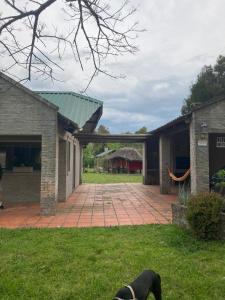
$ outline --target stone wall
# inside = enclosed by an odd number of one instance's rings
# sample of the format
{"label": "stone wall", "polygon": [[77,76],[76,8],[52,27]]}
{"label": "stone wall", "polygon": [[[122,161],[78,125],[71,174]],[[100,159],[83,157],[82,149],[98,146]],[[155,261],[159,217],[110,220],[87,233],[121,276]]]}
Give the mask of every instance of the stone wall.
{"label": "stone wall", "polygon": [[[66,201],[66,200],[80,183],[80,146],[78,140],[73,137],[70,133],[60,128],[59,149],[59,176],[58,197],[59,201]],[[68,147],[70,147],[70,152],[68,148]]]}
{"label": "stone wall", "polygon": [[66,201],[66,189],[67,191],[66,184],[66,176],[67,178],[66,169],[66,141],[60,138],[59,139],[59,160],[58,165],[59,169],[58,174],[59,174],[58,179],[58,199],[60,202],[65,201]]}
{"label": "stone wall", "polygon": [[8,172],[4,174],[2,181],[3,195],[3,199],[7,206],[7,203],[16,202],[40,202],[40,192],[41,176],[41,172],[39,171],[35,171],[32,173],[18,173]]}
{"label": "stone wall", "polygon": [[188,220],[187,222],[186,215],[186,210],[187,210],[186,206],[175,203],[173,203],[171,204],[172,214],[172,223],[177,225],[183,228],[184,228],[188,229],[189,227]]}
{"label": "stone wall", "polygon": [[225,100],[223,101],[219,101],[206,107],[193,112],[190,127],[190,143],[191,165],[191,190],[193,194],[209,190],[209,133],[225,133],[225,119],[224,115],[225,109]]}
{"label": "stone wall", "polygon": [[42,159],[40,205],[42,214],[54,214],[56,209],[57,196],[58,192],[58,132],[57,109],[52,105],[40,100],[29,91],[4,78],[0,77],[0,140],[2,136],[20,136],[33,135],[41,137],[42,145]]}

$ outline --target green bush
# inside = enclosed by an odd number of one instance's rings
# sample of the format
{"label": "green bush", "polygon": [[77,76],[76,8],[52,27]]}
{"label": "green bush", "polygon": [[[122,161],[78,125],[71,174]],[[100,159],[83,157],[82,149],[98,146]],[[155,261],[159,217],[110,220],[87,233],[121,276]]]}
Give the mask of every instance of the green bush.
{"label": "green bush", "polygon": [[224,179],[225,181],[225,170],[223,169],[219,170],[216,174],[216,177],[222,180]]}
{"label": "green bush", "polygon": [[187,209],[187,219],[194,234],[199,238],[207,240],[217,239],[219,236],[220,217],[220,213],[222,209],[223,203],[223,199],[219,194],[215,193],[202,193],[195,196],[192,196],[188,202]]}
{"label": "green bush", "polygon": [[218,183],[225,182],[225,169],[221,169],[215,173],[212,177],[211,180],[211,184],[213,188],[215,191],[216,192],[217,192],[216,188],[217,188],[216,186]]}
{"label": "green bush", "polygon": [[221,194],[223,197],[225,194],[225,182],[224,181],[216,183],[214,187],[214,191]]}

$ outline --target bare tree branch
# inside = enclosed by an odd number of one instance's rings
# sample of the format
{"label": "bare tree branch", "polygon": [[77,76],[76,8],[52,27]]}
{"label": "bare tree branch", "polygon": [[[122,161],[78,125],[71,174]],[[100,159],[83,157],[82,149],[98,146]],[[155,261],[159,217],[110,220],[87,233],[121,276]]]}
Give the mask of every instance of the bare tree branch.
{"label": "bare tree branch", "polygon": [[[116,77],[103,68],[103,63],[107,57],[122,55],[126,53],[134,53],[138,50],[134,43],[135,38],[140,31],[136,22],[133,23],[129,21],[130,17],[135,14],[136,8],[129,8],[129,0],[124,0],[120,7],[113,8],[109,0],[30,0],[26,1],[8,0],[4,0],[4,7],[6,12],[0,15],[0,55],[4,57],[8,54],[12,61],[6,69],[11,71],[15,68],[20,67],[27,72],[26,80],[31,80],[33,74],[37,74],[42,75],[45,79],[49,77],[53,80],[55,79],[55,73],[57,69],[61,70],[60,61],[70,51],[74,58],[79,64],[83,71],[85,67],[84,62],[91,59],[94,70],[90,78],[88,85],[89,86],[95,76],[101,73],[108,75],[112,77]],[[52,9],[54,3],[60,4],[65,17],[65,24],[68,25],[68,30],[63,30],[55,25],[51,26],[45,21],[46,13]],[[21,32],[26,34],[26,38]]]}

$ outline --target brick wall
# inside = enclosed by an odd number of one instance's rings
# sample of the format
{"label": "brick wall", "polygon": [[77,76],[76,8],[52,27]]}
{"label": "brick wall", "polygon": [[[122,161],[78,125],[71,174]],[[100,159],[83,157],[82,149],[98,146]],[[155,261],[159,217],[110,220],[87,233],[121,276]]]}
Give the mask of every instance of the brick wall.
{"label": "brick wall", "polygon": [[5,173],[2,180],[3,194],[3,198],[7,206],[7,203],[16,202],[39,202],[40,200],[40,189],[41,177],[41,173],[40,171],[36,171],[32,173]]}
{"label": "brick wall", "polygon": [[191,166],[191,189],[193,194],[203,191],[209,191],[209,133],[225,133],[225,100],[213,104],[204,108],[200,109],[196,111],[192,114],[192,120],[190,126],[190,144]]}
{"label": "brick wall", "polygon": [[42,140],[42,160],[41,183],[40,200],[41,214],[53,214],[55,213],[58,190],[58,130],[57,111],[53,106],[47,105],[37,100],[32,95],[21,89],[4,79],[0,77],[0,140],[2,135],[17,135],[21,136],[26,135],[40,135]]}
{"label": "brick wall", "polygon": [[[59,142],[59,191],[58,189],[59,197],[59,201],[65,201],[79,184],[80,182],[80,146],[78,140],[73,138],[71,134],[67,132],[64,132],[64,135],[60,137]],[[68,155],[68,147],[70,147],[70,155]],[[69,158],[71,160],[68,162]],[[75,176],[74,172],[75,170]],[[75,153],[75,158],[74,156]],[[75,169],[74,167],[75,164]]]}

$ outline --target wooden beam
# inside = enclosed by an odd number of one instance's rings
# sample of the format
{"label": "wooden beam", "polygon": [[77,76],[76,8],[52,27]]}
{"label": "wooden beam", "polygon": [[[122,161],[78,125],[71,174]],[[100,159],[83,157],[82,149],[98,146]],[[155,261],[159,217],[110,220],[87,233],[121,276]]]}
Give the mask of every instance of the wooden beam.
{"label": "wooden beam", "polygon": [[151,136],[151,134],[94,134],[96,133],[91,134],[79,133],[75,133],[74,136],[76,138],[82,143],[83,142],[91,142],[95,143],[108,142],[118,142],[143,143],[148,140]]}

